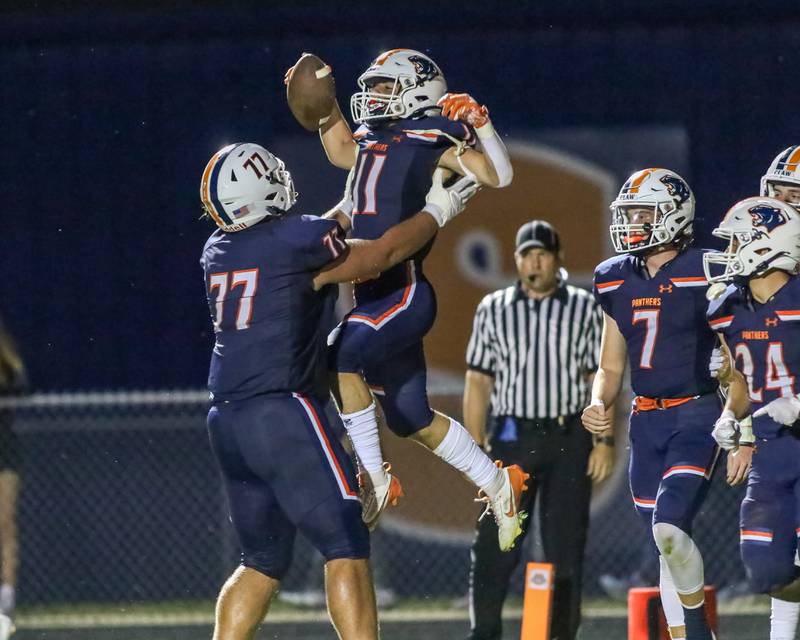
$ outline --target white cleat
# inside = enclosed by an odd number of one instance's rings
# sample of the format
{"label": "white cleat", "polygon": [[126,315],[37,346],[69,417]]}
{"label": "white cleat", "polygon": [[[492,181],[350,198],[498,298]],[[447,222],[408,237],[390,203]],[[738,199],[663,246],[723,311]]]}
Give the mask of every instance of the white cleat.
{"label": "white cleat", "polygon": [[360,496],[362,504],[362,519],[371,532],[376,528],[381,514],[388,505],[396,506],[399,499],[405,495],[399,480],[395,475],[390,473],[392,466],[388,463],[384,463],[384,469],[386,473],[386,482],[376,487],[372,483],[368,473],[362,472],[358,474]]}
{"label": "white cleat", "polygon": [[15,632],[15,627],[11,618],[4,614],[0,614],[0,640],[6,640]]}
{"label": "white cleat", "polygon": [[[516,540],[522,532],[522,522],[527,517],[527,513],[519,511],[522,493],[529,487],[525,484],[531,474],[525,473],[517,464],[506,468],[501,468],[504,478],[503,486],[495,498],[491,499],[486,496],[478,499],[487,503],[487,508],[481,516],[481,520],[491,510],[498,527],[498,541],[501,551],[508,551],[514,547]],[[497,461],[498,467],[502,467],[502,463]]]}

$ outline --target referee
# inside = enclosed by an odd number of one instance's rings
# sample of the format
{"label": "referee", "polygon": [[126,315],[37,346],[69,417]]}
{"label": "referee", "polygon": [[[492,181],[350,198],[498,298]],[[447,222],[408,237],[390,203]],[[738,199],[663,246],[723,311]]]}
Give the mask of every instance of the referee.
{"label": "referee", "polygon": [[[483,443],[494,458],[507,464],[518,464],[531,475],[528,491],[523,494],[521,509],[533,514],[535,496],[540,495],[540,527],[546,561],[555,564],[555,575],[551,638],[574,640],[579,626],[583,559],[588,523],[591,481],[599,482],[609,475],[614,461],[613,439],[609,436],[593,444],[592,435],[581,426],[580,413],[590,398],[590,381],[599,359],[602,314],[589,292],[565,283],[562,276],[559,233],[546,221],[534,220],[523,225],[517,232],[515,258],[519,279],[515,285],[488,294],[478,306],[468,350],[464,411],[465,426],[478,443]],[[496,525],[490,517],[479,521],[471,555],[470,592],[471,640],[495,640],[502,636],[501,612],[510,577],[520,558],[522,545],[531,517],[524,520],[524,532],[512,552],[499,552]]]}

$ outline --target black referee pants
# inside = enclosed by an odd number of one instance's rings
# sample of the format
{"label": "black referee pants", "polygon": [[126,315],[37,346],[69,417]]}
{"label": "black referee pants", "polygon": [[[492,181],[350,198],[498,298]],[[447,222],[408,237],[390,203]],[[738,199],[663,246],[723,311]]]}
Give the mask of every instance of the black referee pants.
{"label": "black referee pants", "polygon": [[517,464],[530,474],[529,489],[523,496],[521,508],[530,514],[523,524],[523,532],[512,551],[500,552],[498,545],[497,529],[493,518],[487,516],[478,524],[476,537],[471,550],[470,603],[473,615],[470,640],[496,640],[502,637],[501,614],[511,575],[521,558],[524,539],[528,532],[537,495],[540,500],[541,534],[546,561],[554,564],[555,571],[551,639],[573,640],[578,630],[580,617],[583,558],[588,526],[591,482],[586,473],[593,440],[576,415],[568,418],[563,426],[549,420],[544,428],[519,425],[517,441],[499,441],[497,427],[491,440],[491,457],[503,461],[505,466]]}

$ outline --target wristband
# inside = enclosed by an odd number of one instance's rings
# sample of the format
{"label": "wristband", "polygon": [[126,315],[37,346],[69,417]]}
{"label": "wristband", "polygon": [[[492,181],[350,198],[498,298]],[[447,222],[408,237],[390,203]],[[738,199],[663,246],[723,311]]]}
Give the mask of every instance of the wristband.
{"label": "wristband", "polygon": [[750,415],[748,415],[739,421],[740,430],[739,441],[739,446],[754,446],[755,438],[752,427],[752,419]]}
{"label": "wristband", "polygon": [[482,140],[493,137],[496,133],[491,120],[487,120],[487,121],[484,125],[480,127],[475,129],[478,138]]}
{"label": "wristband", "polygon": [[593,444],[595,445],[600,444],[604,444],[611,447],[615,447],[615,437],[612,435],[606,435],[602,436],[595,436]]}

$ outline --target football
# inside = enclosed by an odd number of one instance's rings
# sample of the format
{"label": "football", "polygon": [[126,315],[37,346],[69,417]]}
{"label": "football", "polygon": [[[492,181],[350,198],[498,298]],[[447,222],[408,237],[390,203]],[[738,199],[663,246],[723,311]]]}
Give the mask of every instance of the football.
{"label": "football", "polygon": [[304,128],[310,131],[316,131],[325,124],[333,109],[335,101],[335,83],[330,66],[325,63],[318,57],[309,53],[304,53],[287,75],[287,101],[293,115]]}

